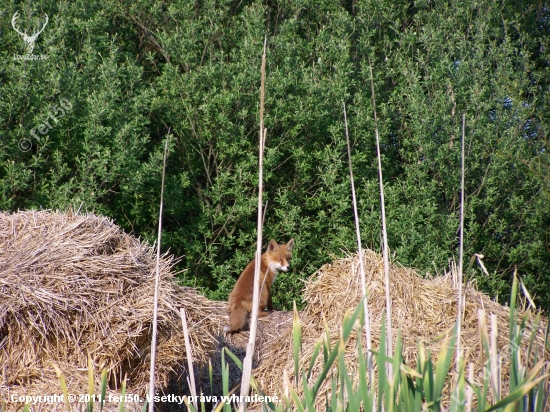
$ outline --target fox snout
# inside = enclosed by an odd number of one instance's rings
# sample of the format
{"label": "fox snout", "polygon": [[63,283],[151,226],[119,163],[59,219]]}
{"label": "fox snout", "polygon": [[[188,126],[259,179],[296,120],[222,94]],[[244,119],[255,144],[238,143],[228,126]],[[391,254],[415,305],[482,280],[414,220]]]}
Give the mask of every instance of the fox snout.
{"label": "fox snout", "polygon": [[279,262],[274,262],[269,265],[269,266],[272,271],[276,273],[280,271],[286,272],[288,271],[290,267],[290,263],[288,262],[281,263]]}

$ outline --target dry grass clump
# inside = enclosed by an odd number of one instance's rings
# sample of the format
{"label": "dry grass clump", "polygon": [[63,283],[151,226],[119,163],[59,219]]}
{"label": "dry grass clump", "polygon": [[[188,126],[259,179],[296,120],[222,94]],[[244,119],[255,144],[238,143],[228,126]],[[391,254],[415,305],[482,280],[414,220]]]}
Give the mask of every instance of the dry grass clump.
{"label": "dry grass clump", "polygon": [[[0,401],[7,401],[11,395],[38,395],[62,393],[53,368],[55,362],[64,374],[70,393],[87,393],[87,355],[91,356],[99,385],[99,373],[104,367],[109,370],[109,389],[119,392],[124,375],[128,374],[128,393],[145,395],[148,386],[155,266],[155,250],[124,232],[109,219],[91,214],[84,215],[46,211],[28,211],[12,214],[0,213]],[[238,353],[246,344],[246,334],[222,335],[221,331],[227,320],[227,306],[225,302],[212,302],[192,289],[175,285],[171,271],[175,261],[173,257],[164,254],[160,262],[159,325],[156,370],[157,388],[168,393],[187,393],[185,348],[179,308],[184,307],[187,313],[192,347],[199,383],[207,378],[206,370],[209,359],[213,364],[215,381],[219,380],[219,349],[225,345]],[[277,327],[262,327],[266,322],[260,322],[260,344],[270,337],[266,330],[276,333]],[[233,370],[232,384],[240,379],[239,373]]]}
{"label": "dry grass clump", "polygon": [[[452,333],[456,320],[458,292],[451,274],[433,279],[423,279],[411,269],[391,265],[390,272],[394,346],[398,330],[402,337],[404,362],[415,369],[418,352],[418,342],[422,343],[436,358],[444,338]],[[322,266],[306,285],[305,294],[306,307],[300,315],[303,338],[303,350],[300,360],[301,365],[307,368],[315,345],[320,339],[327,324],[333,347],[339,336],[339,329],[346,311],[356,308],[362,298],[359,272],[359,261],[356,255]],[[498,321],[498,342],[499,352],[508,343],[509,329],[509,308],[492,301],[488,296],[478,291],[471,285],[466,285],[465,312],[461,342],[466,354],[466,362],[474,363],[476,382],[482,382],[483,362],[487,359],[482,359],[477,310],[483,307],[487,317],[487,324],[491,325],[490,314],[496,314]],[[287,372],[291,382],[295,385],[292,343],[292,337],[290,331],[270,343],[271,353],[261,363],[255,374],[267,395],[283,394],[283,371]],[[369,292],[369,309],[371,313],[373,348],[378,349],[382,318],[385,313],[385,300],[383,259],[376,252],[366,250],[364,256],[365,274]],[[346,349],[346,360],[348,371],[352,376],[357,373],[356,335],[352,335]],[[324,404],[325,394],[330,391],[330,378],[320,392],[319,405]],[[310,382],[316,379],[322,366],[318,361],[314,368]],[[502,366],[503,376],[508,376],[509,360],[505,356]],[[536,342],[540,348],[544,348],[544,333],[541,329]],[[508,380],[503,378],[502,385],[505,394],[508,386]],[[522,350],[525,355],[528,342],[523,342]],[[548,350],[543,356],[541,349],[539,355],[550,359]],[[301,384],[294,388],[301,394]]]}
{"label": "dry grass clump", "polygon": [[[120,394],[121,381],[128,373],[127,392],[145,397],[149,378],[149,371],[154,281],[156,263],[154,249],[125,233],[109,219],[91,214],[84,215],[46,211],[28,211],[12,214],[0,213],[0,402],[4,401],[9,410],[20,405],[8,402],[12,395],[49,395],[62,393],[53,365],[58,365],[65,376],[70,393],[85,394],[88,386],[87,355],[91,356],[96,374],[96,393],[99,393],[99,373],[104,367],[109,370],[109,391]],[[226,302],[209,301],[193,289],[176,285],[171,270],[176,261],[166,254],[160,261],[159,324],[156,369],[156,385],[162,393],[188,395],[186,353],[179,309],[186,308],[198,390],[209,395],[208,362],[213,363],[214,395],[221,395],[221,374],[220,351],[225,346],[242,359],[249,332],[227,335],[221,332],[228,319]],[[269,348],[266,344],[292,325],[289,314],[278,312],[260,320],[255,365]],[[231,367],[230,385],[240,382],[240,370]],[[52,410],[53,405],[37,404],[33,410]],[[141,405],[127,405],[130,410],[141,410]],[[106,404],[107,408],[118,409],[118,404]],[[65,405],[56,405],[62,411]]]}

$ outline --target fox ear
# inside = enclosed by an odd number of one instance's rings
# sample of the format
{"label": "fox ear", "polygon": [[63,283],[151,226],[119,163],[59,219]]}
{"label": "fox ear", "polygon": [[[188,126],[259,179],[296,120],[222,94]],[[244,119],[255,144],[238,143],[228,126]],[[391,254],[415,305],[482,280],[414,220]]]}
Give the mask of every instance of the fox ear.
{"label": "fox ear", "polygon": [[291,251],[293,247],[295,242],[293,238],[287,243],[286,247],[287,251]]}
{"label": "fox ear", "polygon": [[276,241],[272,239],[269,244],[267,250],[271,252],[274,252],[278,250],[279,248],[279,246]]}

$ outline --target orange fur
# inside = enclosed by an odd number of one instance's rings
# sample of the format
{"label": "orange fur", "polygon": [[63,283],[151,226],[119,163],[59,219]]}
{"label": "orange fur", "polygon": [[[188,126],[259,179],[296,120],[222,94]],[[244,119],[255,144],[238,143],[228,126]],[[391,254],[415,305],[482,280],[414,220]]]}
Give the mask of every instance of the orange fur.
{"label": "orange fur", "polygon": [[[290,263],[292,249],[294,244],[294,239],[291,239],[288,243],[279,245],[273,240],[271,240],[265,253],[261,256],[260,279],[260,287],[259,316],[262,317],[268,314],[264,309],[273,310],[271,287],[279,271],[288,271]],[[242,329],[246,324],[248,313],[252,312],[255,263],[255,259],[248,264],[240,276],[235,285],[233,290],[229,296],[230,324],[223,329],[227,332],[236,332]]]}

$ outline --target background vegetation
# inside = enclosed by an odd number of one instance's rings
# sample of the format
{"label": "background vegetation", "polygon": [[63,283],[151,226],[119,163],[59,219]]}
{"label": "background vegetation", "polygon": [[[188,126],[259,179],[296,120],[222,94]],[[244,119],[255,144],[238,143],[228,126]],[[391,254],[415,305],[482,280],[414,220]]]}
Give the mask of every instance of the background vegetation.
{"label": "background vegetation", "polygon": [[[254,254],[256,212],[259,67],[264,33],[268,36],[266,123],[268,130],[264,178],[268,203],[264,239],[297,239],[292,271],[277,278],[275,307],[288,310],[299,295],[303,280],[334,255],[355,247],[341,103],[346,101],[353,142],[353,160],[365,246],[380,250],[380,218],[368,60],[373,66],[382,144],[390,250],[397,261],[430,274],[440,273],[457,254],[461,114],[467,114],[465,257],[482,252],[489,276],[474,272],[484,290],[506,301],[515,265],[540,306],[550,308],[550,159],[548,136],[550,113],[549,67],[550,4],[544,1],[466,1],[459,2],[382,0],[314,1],[186,1],[44,0],[38,3],[14,1],[0,7],[0,210],[74,207],[110,216],[125,229],[153,242],[156,237],[163,143],[169,131],[175,136],[168,164],[163,246],[182,258],[183,282],[199,287],[211,298],[225,299],[240,272]],[[25,52],[25,43],[10,25],[13,14],[20,10],[19,25],[29,33],[45,12],[49,17],[48,25],[38,38],[34,53],[48,57],[40,62],[14,59]],[[53,122],[50,116],[64,98],[73,106]],[[35,131],[47,120],[52,127],[45,136]]]}

